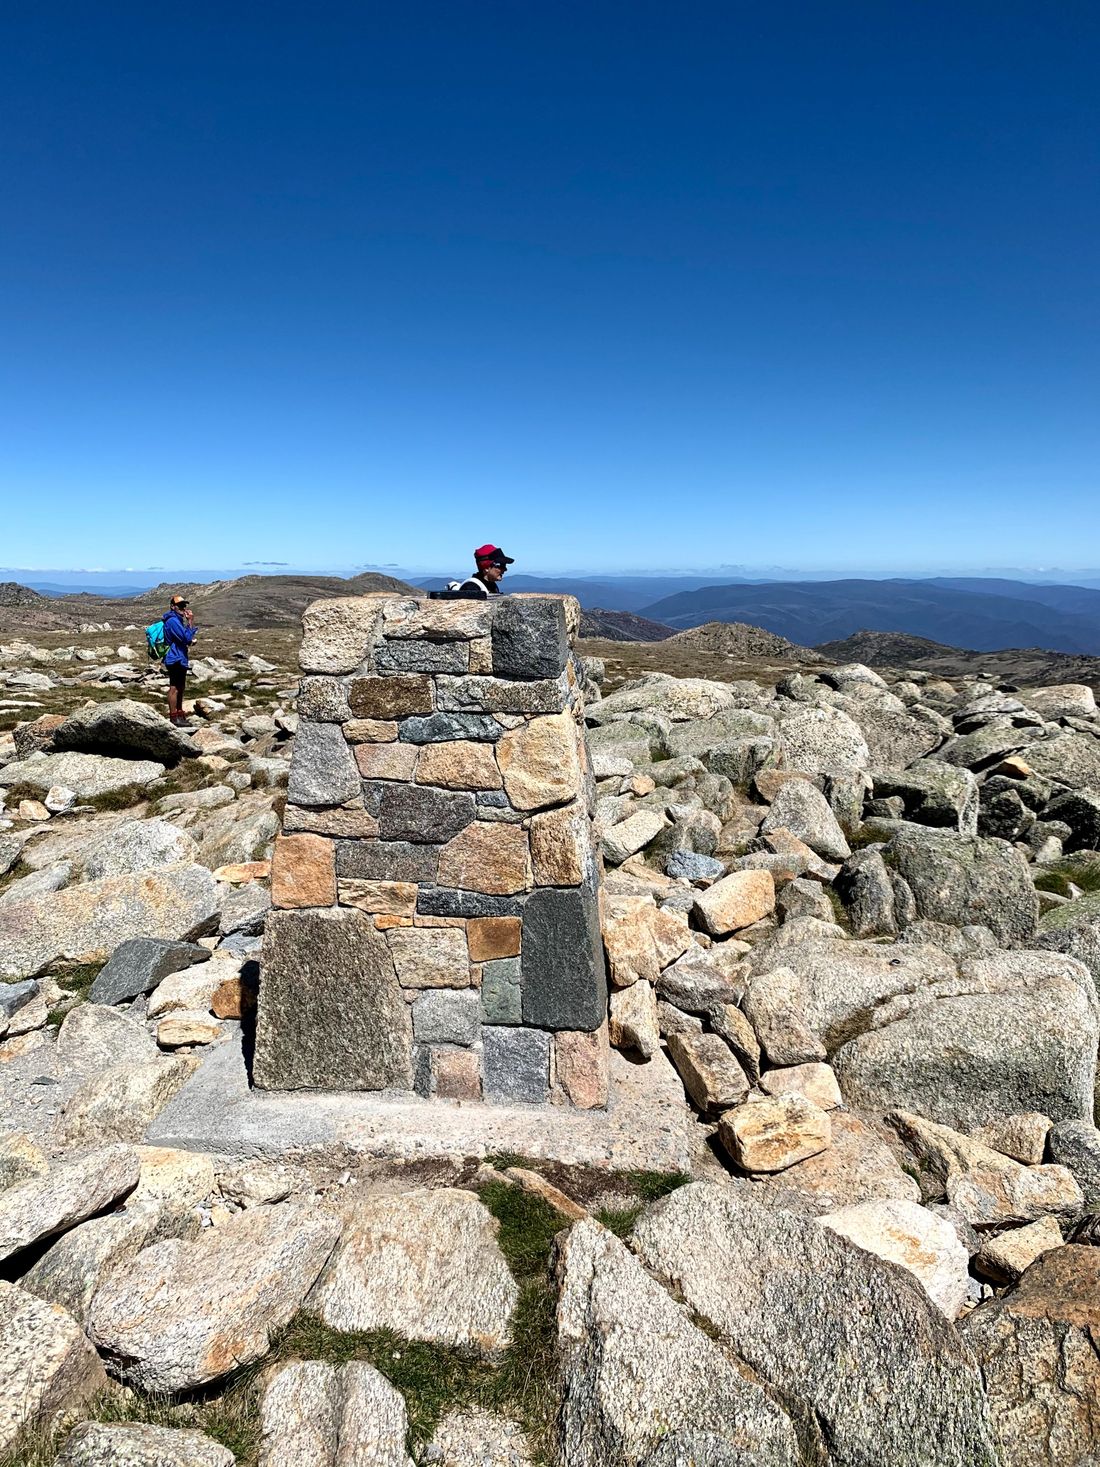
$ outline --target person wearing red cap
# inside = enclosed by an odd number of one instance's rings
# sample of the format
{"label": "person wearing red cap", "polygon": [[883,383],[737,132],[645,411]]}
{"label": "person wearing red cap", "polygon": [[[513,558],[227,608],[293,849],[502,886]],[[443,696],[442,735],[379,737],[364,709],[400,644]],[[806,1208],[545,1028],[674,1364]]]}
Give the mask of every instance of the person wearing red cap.
{"label": "person wearing red cap", "polygon": [[500,548],[489,543],[475,550],[474,557],[477,568],[475,574],[459,584],[456,591],[467,596],[484,596],[500,594],[499,583],[508,566],[514,563],[513,559],[506,556]]}

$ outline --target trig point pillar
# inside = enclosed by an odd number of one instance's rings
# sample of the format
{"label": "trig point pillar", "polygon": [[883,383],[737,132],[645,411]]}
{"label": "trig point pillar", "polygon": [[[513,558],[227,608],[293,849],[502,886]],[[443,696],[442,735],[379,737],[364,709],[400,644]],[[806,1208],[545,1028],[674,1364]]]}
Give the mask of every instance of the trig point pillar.
{"label": "trig point pillar", "polygon": [[383,1091],[500,1104],[524,1102],[603,1106],[607,1095],[607,996],[598,912],[599,867],[592,832],[593,785],[587,767],[581,687],[572,651],[580,610],[573,598],[521,595],[446,601],[385,595],[315,602],[305,613],[296,735],[284,823],[272,860],[272,911],[265,930],[253,1075],[256,1086],[271,1090]]}

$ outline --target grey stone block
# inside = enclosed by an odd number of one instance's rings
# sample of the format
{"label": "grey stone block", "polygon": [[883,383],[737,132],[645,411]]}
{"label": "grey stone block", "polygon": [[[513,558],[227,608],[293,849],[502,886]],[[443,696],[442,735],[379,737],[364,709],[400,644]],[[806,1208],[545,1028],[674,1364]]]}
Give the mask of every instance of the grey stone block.
{"label": "grey stone block", "polygon": [[433,1075],[432,1052],[430,1045],[416,1043],[413,1047],[413,1090],[419,1096],[426,1099],[431,1097]]}
{"label": "grey stone block", "polygon": [[439,845],[449,841],[476,818],[476,806],[472,794],[465,792],[453,792],[426,786],[392,783],[383,786],[378,807],[379,834],[383,840],[396,840]]}
{"label": "grey stone block", "polygon": [[416,882],[434,882],[438,863],[438,847],[401,841],[365,840],[340,840],[336,847],[336,870],[338,877],[352,879]]}
{"label": "grey stone block", "polygon": [[532,598],[510,597],[495,605],[491,638],[492,646],[492,668],[494,676],[528,681],[557,678],[565,669],[569,648],[563,602],[557,598]]}
{"label": "grey stone block", "polygon": [[339,806],[360,793],[361,780],[352,755],[346,743],[340,725],[333,723],[300,722],[295,739],[288,786],[288,803],[309,807]]}
{"label": "grey stone block", "polygon": [[0,983],[0,1022],[5,1026],[23,1008],[30,1003],[38,996],[39,986],[35,980],[27,979],[18,982]]}
{"label": "grey stone block", "polygon": [[262,935],[267,912],[272,908],[269,890],[258,882],[252,882],[230,891],[221,906],[219,930],[224,937],[238,932],[247,935]]}
{"label": "grey stone block", "polygon": [[483,1051],[483,1080],[485,1099],[501,1103],[524,1102],[545,1103],[548,1099],[550,1035],[537,1029],[502,1027],[486,1027],[482,1029]]}
{"label": "grey stone block", "polygon": [[411,672],[434,674],[466,674],[469,664],[469,645],[465,642],[436,642],[413,640],[383,642],[376,651],[375,660],[377,671],[384,675]]}
{"label": "grey stone block", "polygon": [[607,986],[596,894],[590,887],[573,888],[541,888],[530,894],[524,906],[521,946],[523,958],[523,1023],[551,1030],[595,1030],[602,1024],[607,1010]]}
{"label": "grey stone block", "polygon": [[481,1011],[479,995],[475,989],[433,989],[422,992],[412,1005],[413,1034],[418,1043],[444,1043],[467,1047],[479,1038],[481,1027]]}
{"label": "grey stone block", "polygon": [[452,677],[440,676],[436,684],[436,706],[439,711],[460,712],[481,711],[485,712],[538,715],[560,712],[569,705],[569,686],[563,674],[557,678],[521,682],[513,679],[484,676]]}
{"label": "grey stone block", "polygon": [[505,729],[494,718],[486,714],[434,713],[427,716],[414,716],[406,718],[400,724],[398,734],[399,740],[418,744],[464,740],[484,742],[496,742],[502,735]]}
{"label": "grey stone block", "polygon": [[521,970],[519,957],[486,961],[482,967],[482,983],[481,992],[484,1021],[488,1024],[513,1026],[522,1024],[521,979]]}
{"label": "grey stone block", "polygon": [[371,919],[355,909],[326,911],[274,911],[268,919],[265,934],[255,1042],[254,1081],[262,1089],[376,1090],[392,1086],[408,1090],[412,1085],[411,1028],[408,1007],[397,981],[385,936],[376,930]]}
{"label": "grey stone block", "polygon": [[514,897],[496,896],[449,888],[422,887],[418,895],[417,914],[426,915],[471,918],[498,916],[520,916],[523,909],[523,901]]}
{"label": "grey stone block", "polygon": [[166,976],[210,958],[209,950],[198,944],[146,938],[124,940],[115,950],[92,984],[89,997],[93,1003],[116,1004],[152,991]]}
{"label": "grey stone block", "polygon": [[502,790],[477,791],[476,798],[478,807],[507,809],[511,809],[507,794]]}
{"label": "grey stone block", "polygon": [[343,723],[352,719],[346,684],[338,678],[326,676],[306,676],[301,679],[295,707],[301,721]]}

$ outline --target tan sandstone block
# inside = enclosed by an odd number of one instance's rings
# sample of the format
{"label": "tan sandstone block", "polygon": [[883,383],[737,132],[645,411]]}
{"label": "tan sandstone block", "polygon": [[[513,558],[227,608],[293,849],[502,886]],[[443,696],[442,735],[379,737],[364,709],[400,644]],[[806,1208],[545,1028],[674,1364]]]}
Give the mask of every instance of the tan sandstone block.
{"label": "tan sandstone block", "polygon": [[472,986],[472,976],[465,932],[455,928],[431,929],[412,927],[401,927],[386,933],[399,984],[404,988],[459,988]]}
{"label": "tan sandstone block", "polygon": [[693,909],[705,930],[712,936],[721,936],[751,925],[771,913],[775,907],[775,884],[771,872],[766,870],[746,870],[732,873],[722,878],[696,898]]}
{"label": "tan sandstone block", "polygon": [[391,720],[413,715],[430,714],[433,710],[431,679],[427,675],[413,674],[357,678],[350,683],[349,702],[352,713],[356,719]]}
{"label": "tan sandstone block", "polygon": [[404,927],[413,927],[414,919],[408,915],[388,914],[375,914],[373,918],[373,925],[377,931],[386,931]]}
{"label": "tan sandstone block", "polygon": [[471,641],[469,648],[469,671],[471,675],[491,675],[493,666],[491,640],[488,636]]}
{"label": "tan sandstone block", "polygon": [[210,1006],[213,1013],[217,1018],[238,1020],[255,1008],[256,998],[254,989],[237,976],[223,981],[214,992]]}
{"label": "tan sandstone block", "polygon": [[311,834],[298,834],[276,838],[272,858],[271,887],[272,905],[277,908],[331,907],[336,901],[335,855],[333,843],[322,836]]}
{"label": "tan sandstone block", "polygon": [[512,804],[516,809],[533,811],[548,806],[561,804],[576,798],[581,786],[581,770],[578,749],[578,730],[571,714],[566,712],[556,715],[536,717],[504,735],[497,744],[497,760],[503,775],[505,789]]}
{"label": "tan sandstone block", "polygon": [[579,801],[569,805],[537,815],[531,820],[530,841],[533,880],[536,885],[571,886],[581,885],[585,879],[587,868],[594,866],[586,813]]}
{"label": "tan sandstone block", "polygon": [[491,743],[456,740],[421,746],[416,766],[416,782],[454,789],[481,790],[494,790],[502,788],[502,779]]}
{"label": "tan sandstone block", "polygon": [[829,1116],[812,1102],[797,1094],[787,1094],[744,1104],[726,1112],[719,1122],[719,1139],[736,1164],[749,1172],[774,1173],[826,1150],[831,1145],[831,1128]]}
{"label": "tan sandstone block", "polygon": [[436,1097],[444,1099],[478,1101],[481,1097],[480,1057],[475,1050],[440,1048],[434,1051],[432,1060]]}
{"label": "tan sandstone block", "polygon": [[415,915],[418,887],[416,883],[358,879],[339,879],[338,884],[339,905],[354,907],[370,914],[411,917]]}
{"label": "tan sandstone block", "polygon": [[360,774],[367,779],[408,781],[412,778],[417,759],[417,746],[405,743],[393,742],[389,743],[362,743],[354,746],[354,757]]}
{"label": "tan sandstone block", "polygon": [[232,884],[244,884],[254,881],[261,881],[269,878],[271,866],[270,860],[255,861],[238,863],[222,866],[214,870],[215,880]]}
{"label": "tan sandstone block", "polygon": [[469,920],[467,927],[470,960],[477,963],[520,955],[522,923],[520,917],[488,917]]}
{"label": "tan sandstone block", "polygon": [[439,850],[438,878],[439,885],[493,895],[509,895],[525,890],[529,884],[529,865],[527,832],[519,825],[490,822],[473,822]]}
{"label": "tan sandstone block", "polygon": [[398,726],[397,721],[367,718],[349,720],[343,726],[344,737],[349,744],[370,743],[386,743],[396,741],[398,734]]}
{"label": "tan sandstone block", "polygon": [[580,1109],[604,1108],[607,1104],[609,1088],[609,1055],[607,1029],[605,1024],[594,1032],[576,1031],[561,1031],[554,1036],[552,1066],[554,1089],[567,1102]]}

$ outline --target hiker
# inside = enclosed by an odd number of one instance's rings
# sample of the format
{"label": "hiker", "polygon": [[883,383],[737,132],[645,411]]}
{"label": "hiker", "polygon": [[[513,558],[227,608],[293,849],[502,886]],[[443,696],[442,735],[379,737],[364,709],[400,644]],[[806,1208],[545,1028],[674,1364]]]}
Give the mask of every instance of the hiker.
{"label": "hiker", "polygon": [[193,614],[186,599],[178,593],[171,597],[170,607],[164,618],[164,635],[167,646],[163,661],[169,680],[168,704],[170,721],[175,727],[191,727],[183,711],[183,698],[189,662],[188,650],[197,632],[193,624]]}
{"label": "hiker", "polygon": [[514,563],[513,559],[506,556],[501,549],[491,544],[485,544],[474,551],[476,573],[460,583],[451,583],[450,589],[460,595],[474,597],[500,594],[499,582],[505,573],[508,566]]}

